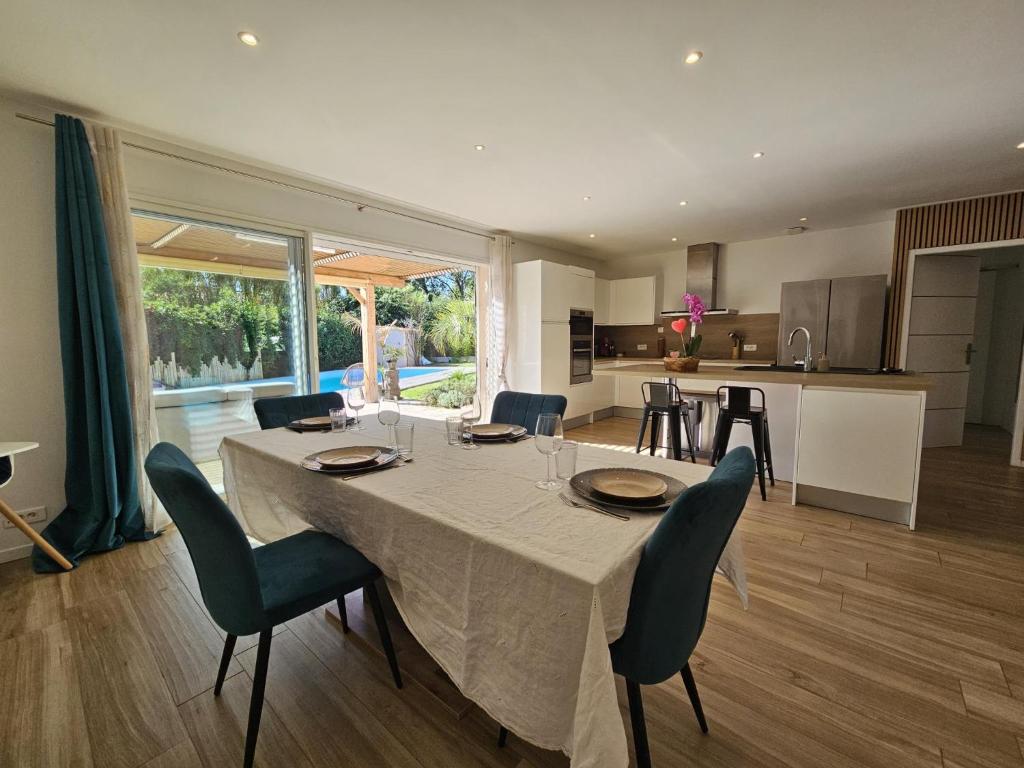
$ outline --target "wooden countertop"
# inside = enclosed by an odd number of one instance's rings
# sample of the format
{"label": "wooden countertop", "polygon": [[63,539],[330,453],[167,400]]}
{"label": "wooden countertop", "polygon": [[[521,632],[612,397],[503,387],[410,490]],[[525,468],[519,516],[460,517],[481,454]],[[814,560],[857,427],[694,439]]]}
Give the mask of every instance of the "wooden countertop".
{"label": "wooden countertop", "polygon": [[[624,362],[654,364],[658,364],[662,358],[654,357],[622,356],[612,357],[605,357],[595,356],[594,363],[598,364],[620,362]],[[755,359],[708,359],[702,358],[702,363],[718,365],[771,365],[775,360]]]}
{"label": "wooden countertop", "polygon": [[[792,384],[814,387],[899,390],[906,391],[927,391],[930,387],[930,381],[923,376],[914,374],[900,375],[883,374],[869,375],[834,373],[803,373],[780,371],[741,371],[725,367],[682,373],[667,371],[661,363],[648,363],[623,366],[612,368],[594,368],[593,375],[610,376],[629,376],[648,379],[711,380],[747,381],[753,383],[780,384]],[[732,361],[741,365],[752,364],[748,361]]]}

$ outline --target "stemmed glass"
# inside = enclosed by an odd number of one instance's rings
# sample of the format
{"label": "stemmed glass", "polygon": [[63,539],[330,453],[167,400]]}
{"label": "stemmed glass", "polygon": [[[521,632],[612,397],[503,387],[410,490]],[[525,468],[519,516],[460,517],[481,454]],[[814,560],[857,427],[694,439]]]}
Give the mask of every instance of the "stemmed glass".
{"label": "stemmed glass", "polygon": [[348,390],[348,395],[347,399],[349,407],[353,410],[355,417],[355,421],[352,427],[353,430],[360,431],[366,429],[361,422],[359,415],[360,410],[364,407],[366,403],[364,391],[361,385]]}
{"label": "stemmed glass", "polygon": [[479,449],[479,445],[475,444],[472,430],[472,426],[479,422],[482,417],[481,405],[479,399],[475,397],[463,408],[461,415],[463,423],[469,434],[469,441],[462,444],[462,448],[469,450]]}
{"label": "stemmed glass", "polygon": [[390,397],[388,398],[383,398],[379,401],[377,418],[380,424],[387,428],[388,438],[388,445],[395,448],[395,437],[394,426],[400,422],[400,413],[399,404],[397,398]]}
{"label": "stemmed glass", "polygon": [[535,432],[534,442],[538,451],[547,457],[547,478],[536,483],[537,487],[546,490],[551,491],[560,489],[562,484],[552,473],[552,457],[560,451],[563,441],[563,429],[561,416],[555,413],[543,413],[538,416]]}

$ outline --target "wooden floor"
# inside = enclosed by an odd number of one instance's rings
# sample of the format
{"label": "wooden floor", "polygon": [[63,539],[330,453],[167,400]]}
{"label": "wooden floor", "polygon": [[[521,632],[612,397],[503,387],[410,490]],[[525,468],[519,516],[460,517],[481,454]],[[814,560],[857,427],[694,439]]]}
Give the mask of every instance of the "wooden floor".
{"label": "wooden floor", "polygon": [[[743,612],[730,589],[716,582],[707,626],[692,663],[712,732],[701,736],[679,680],[644,689],[654,764],[660,768],[680,766],[848,766],[966,768],[1024,766],[1024,470],[1007,467],[1009,437],[996,430],[970,429],[963,448],[927,450],[923,467],[918,531],[823,510],[788,506],[789,488],[781,483],[764,503],[754,495],[740,522],[750,577],[751,609]],[[221,699],[211,692],[222,637],[201,606],[193,572],[178,535],[90,558],[74,573],[34,577],[25,560],[0,566],[0,766],[240,766],[244,725],[255,655],[252,639],[241,640]],[[513,736],[505,750],[495,748],[495,724],[447,685],[405,635],[397,637],[399,659],[419,680],[396,692],[377,648],[353,634],[343,637],[319,610],[289,623],[275,636],[257,764],[264,766],[487,766],[511,768],[566,766],[564,756],[532,748]],[[615,446],[633,443],[636,421],[611,419],[571,433],[579,440]],[[362,622],[357,595],[347,601],[354,624]]]}

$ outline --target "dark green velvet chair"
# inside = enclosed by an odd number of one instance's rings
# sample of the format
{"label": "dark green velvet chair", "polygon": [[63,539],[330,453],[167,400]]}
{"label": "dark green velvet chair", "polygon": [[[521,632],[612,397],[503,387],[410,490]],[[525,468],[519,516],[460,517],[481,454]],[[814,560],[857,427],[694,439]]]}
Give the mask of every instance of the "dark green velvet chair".
{"label": "dark green velvet chair", "polygon": [[525,427],[530,435],[534,435],[538,416],[543,413],[556,413],[563,417],[568,403],[563,395],[552,395],[536,394],[508,391],[501,391],[495,398],[490,419],[491,423],[514,424]]}
{"label": "dark green velvet chair", "polygon": [[320,416],[328,416],[331,409],[345,407],[344,399],[339,392],[325,392],[306,395],[262,398],[254,402],[254,409],[261,429],[265,430],[286,426],[295,420]]}
{"label": "dark green velvet chair", "polygon": [[238,635],[260,634],[251,698],[244,761],[245,768],[252,766],[260,723],[273,627],[336,599],[345,631],[348,630],[343,596],[362,587],[371,606],[382,643],[397,688],[402,688],[401,676],[375,583],[382,573],[357,550],[335,537],[316,531],[306,531],[254,549],[250,545],[238,521],[189,458],[173,444],[160,443],[153,448],[145,462],[146,472],[154,489],[184,539],[197,574],[203,600],[212,618],[227,634],[213,695],[219,695]]}
{"label": "dark green velvet chair", "polygon": [[[717,563],[746,503],[753,481],[755,458],[748,447],[739,447],[727,454],[706,481],[688,488],[670,507],[646,543],[634,579],[625,629],[621,637],[609,646],[614,672],[625,676],[638,768],[651,768],[640,685],[658,684],[680,673],[702,731],[708,731],[695,682],[688,661],[700,637],[706,620],[713,576]],[[504,745],[508,732],[502,727],[498,745]]]}

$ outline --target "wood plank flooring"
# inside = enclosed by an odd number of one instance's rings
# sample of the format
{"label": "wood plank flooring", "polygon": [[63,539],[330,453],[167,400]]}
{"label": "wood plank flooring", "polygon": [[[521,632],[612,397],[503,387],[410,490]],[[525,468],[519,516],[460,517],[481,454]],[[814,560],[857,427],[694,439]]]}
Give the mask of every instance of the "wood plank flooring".
{"label": "wood plank flooring", "polygon": [[[992,428],[968,428],[965,447],[925,451],[918,531],[826,510],[788,505],[789,485],[779,483],[765,503],[753,492],[741,522],[750,580],[751,608],[745,612],[727,586],[716,581],[707,626],[692,663],[712,733],[701,736],[679,680],[644,689],[654,766],[978,768],[1024,768],[1024,470],[1008,467],[1009,436]],[[0,766],[114,766],[126,768],[217,768],[240,765],[256,638],[240,638],[222,697],[211,695],[223,634],[208,618],[181,537],[174,534],[89,559],[74,573],[36,577],[25,560],[0,566]],[[320,609],[282,626],[274,640],[257,762],[263,768],[346,766],[545,768],[568,765],[565,756],[532,747],[513,735],[506,750],[496,748],[496,724],[431,675],[432,661],[406,636],[396,636],[400,662],[414,672],[397,692],[376,644],[361,639],[362,601],[354,594],[346,601],[355,631],[344,637]],[[581,441],[632,451],[637,421],[612,418],[569,433]],[[624,723],[628,723],[624,688],[619,680]]]}

